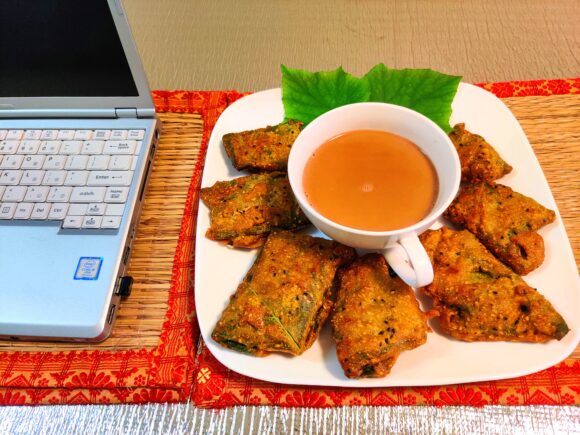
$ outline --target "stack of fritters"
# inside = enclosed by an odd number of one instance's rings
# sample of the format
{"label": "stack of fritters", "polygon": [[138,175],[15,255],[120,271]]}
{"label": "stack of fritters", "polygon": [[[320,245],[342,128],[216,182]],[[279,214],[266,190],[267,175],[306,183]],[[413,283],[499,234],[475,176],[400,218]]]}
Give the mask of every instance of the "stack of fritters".
{"label": "stack of fritters", "polygon": [[489,181],[495,180],[511,172],[512,167],[503,160],[496,151],[484,138],[465,129],[465,124],[461,123],[455,126],[449,136],[455,146],[461,162],[462,181],[466,182]]}
{"label": "stack of fritters", "polygon": [[289,153],[292,146],[302,127],[302,122],[290,120],[275,126],[271,126],[254,130],[233,133],[229,133],[223,136],[223,143],[227,153],[235,168],[239,170],[248,170],[253,172],[264,171],[282,171],[286,170]]}
{"label": "stack of fritters", "polygon": [[532,199],[514,191],[510,188],[499,184],[482,182],[465,186],[445,213],[446,218],[472,232],[492,253],[518,273],[524,275],[537,268],[544,261],[544,243],[542,238],[536,231],[545,225],[556,220],[554,211],[547,209]]}
{"label": "stack of fritters", "polygon": [[528,286],[524,280],[499,261],[468,231],[455,231],[445,228],[435,231],[428,231],[419,236],[429,255],[434,268],[434,282],[423,289],[425,293],[433,298],[435,311],[439,312],[440,325],[444,332],[455,338],[466,341],[509,341],[544,342],[554,338],[559,340],[565,336],[569,330],[565,321],[545,298],[534,289]]}
{"label": "stack of fritters", "polygon": [[330,311],[332,304],[330,297],[336,271],[341,266],[354,260],[356,253],[353,249],[333,241],[289,232],[278,232],[270,235],[260,254],[231,299],[229,304],[223,313],[212,334],[212,338],[221,345],[237,351],[259,356],[264,356],[271,352],[282,352],[299,355],[309,348],[315,340]]}
{"label": "stack of fritters", "polygon": [[291,190],[286,173],[274,172],[263,174],[256,174],[239,178],[229,181],[218,182],[211,187],[201,189],[201,197],[210,210],[210,226],[205,235],[212,240],[224,241],[235,247],[252,248],[261,246],[270,232],[277,230],[287,230],[299,228],[309,223],[301,210]]}
{"label": "stack of fritters", "polygon": [[227,134],[223,136],[224,147],[235,168],[239,170],[247,169],[252,172],[263,172],[229,181],[217,182],[211,187],[201,189],[201,198],[210,210],[210,227],[205,235],[212,240],[224,241],[233,247],[246,248],[255,248],[263,245],[268,234],[277,230],[292,230],[307,225],[309,221],[301,210],[291,190],[286,173],[287,162],[290,149],[301,129],[303,123],[291,120],[281,124],[255,130]]}
{"label": "stack of fritters", "polygon": [[421,311],[411,288],[395,275],[390,273],[383,256],[379,254],[367,254],[357,260],[344,270],[339,271],[340,282],[337,299],[332,318],[333,335],[336,342],[337,356],[346,376],[350,378],[373,377],[383,377],[388,374],[401,352],[415,348],[426,342],[428,328],[425,314]]}

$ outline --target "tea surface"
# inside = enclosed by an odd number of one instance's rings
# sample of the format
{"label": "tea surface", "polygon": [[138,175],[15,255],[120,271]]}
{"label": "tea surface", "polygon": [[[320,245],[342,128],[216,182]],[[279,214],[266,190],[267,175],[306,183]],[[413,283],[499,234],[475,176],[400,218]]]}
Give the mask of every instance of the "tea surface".
{"label": "tea surface", "polygon": [[433,207],[438,191],[438,181],[436,172],[431,162],[414,143],[398,135],[382,131],[370,130],[354,130],[332,138],[320,146],[309,159],[305,167],[303,179],[304,191],[309,202],[320,214],[335,222],[353,228],[374,231],[387,231],[407,227],[423,219]]}

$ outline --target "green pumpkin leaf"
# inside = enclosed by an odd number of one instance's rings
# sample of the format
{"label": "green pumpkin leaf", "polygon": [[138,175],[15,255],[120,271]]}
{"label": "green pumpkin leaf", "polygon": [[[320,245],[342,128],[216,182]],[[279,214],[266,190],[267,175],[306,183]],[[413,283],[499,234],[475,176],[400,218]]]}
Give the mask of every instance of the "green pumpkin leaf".
{"label": "green pumpkin leaf", "polygon": [[311,72],[288,68],[282,64],[282,96],[286,119],[297,119],[307,124],[320,115],[337,107],[348,104],[368,101],[389,103],[403,106],[421,113],[435,122],[447,133],[452,130],[449,124],[452,102],[462,77],[443,74],[429,69],[407,69],[397,70],[388,68],[383,64],[379,64],[374,67],[362,78],[358,78],[346,72],[340,67],[333,71]]}
{"label": "green pumpkin leaf", "polygon": [[317,117],[326,112],[337,107],[352,103],[368,101],[370,94],[367,82],[346,72],[340,67],[333,71],[311,72],[288,68],[282,65],[282,98],[284,106],[286,119],[293,119],[301,121],[307,124]]}
{"label": "green pumpkin leaf", "polygon": [[435,122],[447,133],[451,130],[449,120],[452,110],[451,105],[462,77],[443,74],[429,69],[407,69],[397,70],[388,68],[382,63],[372,68],[363,78],[369,85],[371,93],[369,101],[384,102],[403,106],[421,113]]}

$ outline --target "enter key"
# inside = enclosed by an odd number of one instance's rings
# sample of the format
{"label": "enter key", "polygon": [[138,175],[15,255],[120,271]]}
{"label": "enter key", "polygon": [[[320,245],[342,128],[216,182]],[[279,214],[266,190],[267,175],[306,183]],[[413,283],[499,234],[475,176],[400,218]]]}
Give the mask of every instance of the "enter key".
{"label": "enter key", "polygon": [[91,171],[88,178],[86,185],[91,186],[130,186],[133,175],[133,171]]}

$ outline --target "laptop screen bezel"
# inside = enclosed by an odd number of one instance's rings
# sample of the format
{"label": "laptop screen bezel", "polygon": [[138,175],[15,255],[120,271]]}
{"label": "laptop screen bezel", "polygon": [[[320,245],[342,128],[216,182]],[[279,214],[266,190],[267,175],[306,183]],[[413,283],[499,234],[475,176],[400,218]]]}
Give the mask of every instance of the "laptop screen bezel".
{"label": "laptop screen bezel", "polygon": [[115,109],[136,109],[140,116],[153,116],[154,108],[147,79],[123,8],[120,0],[102,0],[107,2],[113,18],[138,94],[137,96],[91,97],[4,97],[0,98],[0,118],[45,117],[116,117]]}

